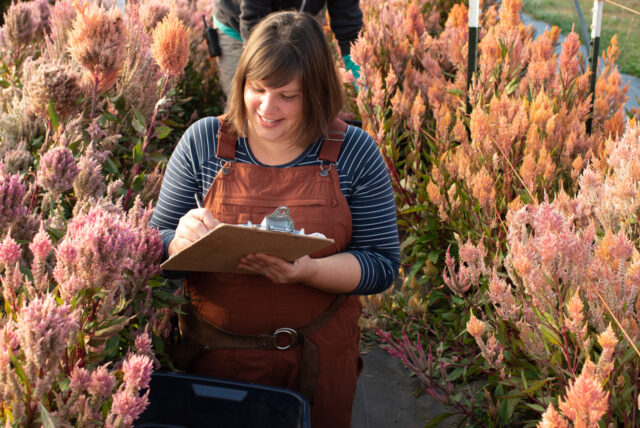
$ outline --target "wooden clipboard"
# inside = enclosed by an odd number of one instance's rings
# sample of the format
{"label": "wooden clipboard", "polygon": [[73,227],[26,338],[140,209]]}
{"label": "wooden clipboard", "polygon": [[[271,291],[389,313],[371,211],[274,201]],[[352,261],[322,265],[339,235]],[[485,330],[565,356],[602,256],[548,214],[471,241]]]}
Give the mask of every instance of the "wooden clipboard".
{"label": "wooden clipboard", "polygon": [[334,243],[333,239],[323,238],[295,233],[267,230],[254,226],[220,224],[203,237],[164,262],[161,267],[166,270],[236,273],[251,274],[257,273],[243,270],[237,268],[240,258],[246,254],[261,253],[277,256],[289,261],[293,261],[303,256],[325,248]]}

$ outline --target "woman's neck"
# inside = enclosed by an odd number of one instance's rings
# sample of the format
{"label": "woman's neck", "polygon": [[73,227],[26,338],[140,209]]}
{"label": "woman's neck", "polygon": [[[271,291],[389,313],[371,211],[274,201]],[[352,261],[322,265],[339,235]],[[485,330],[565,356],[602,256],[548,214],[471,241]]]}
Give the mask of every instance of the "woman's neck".
{"label": "woman's neck", "polygon": [[267,165],[282,165],[290,162],[296,159],[304,152],[305,148],[298,144],[297,141],[281,141],[275,142],[262,139],[255,135],[251,130],[247,130],[246,137],[251,151],[254,157],[261,163]]}

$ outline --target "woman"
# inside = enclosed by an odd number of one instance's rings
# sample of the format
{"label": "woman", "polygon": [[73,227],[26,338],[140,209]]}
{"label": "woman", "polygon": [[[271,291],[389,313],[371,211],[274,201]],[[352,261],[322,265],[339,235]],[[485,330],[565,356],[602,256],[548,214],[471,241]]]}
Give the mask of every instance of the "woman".
{"label": "woman", "polygon": [[[193,273],[188,275],[185,290],[193,309],[179,320],[184,339],[210,347],[188,368],[192,373],[295,389],[305,394],[311,403],[312,427],[350,427],[351,409],[360,368],[358,319],[361,311],[358,295],[382,292],[393,283],[399,266],[399,249],[394,200],[386,167],[372,138],[363,131],[335,119],[343,104],[342,88],[324,33],[312,16],[296,12],[278,12],[259,23],[249,39],[235,75],[230,110],[222,125],[217,118],[204,118],[187,129],[169,162],[152,222],[160,230],[169,256],[177,253],[221,222],[236,224],[252,222],[257,224],[280,205],[288,206],[297,229],[304,228],[307,233],[320,232],[335,241],[334,246],[292,262],[264,254],[252,254],[242,257],[239,267],[254,274]],[[204,208],[195,208],[194,193],[204,195]]]}

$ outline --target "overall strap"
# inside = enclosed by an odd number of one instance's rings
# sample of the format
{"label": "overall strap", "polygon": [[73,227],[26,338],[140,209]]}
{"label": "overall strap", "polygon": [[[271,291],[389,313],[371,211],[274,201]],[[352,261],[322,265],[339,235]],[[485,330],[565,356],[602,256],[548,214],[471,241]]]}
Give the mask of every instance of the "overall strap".
{"label": "overall strap", "polygon": [[220,125],[217,137],[217,147],[216,154],[219,158],[230,159],[235,159],[236,155],[236,149],[237,137],[236,133],[232,130],[231,125],[226,119],[226,115],[222,115],[217,117],[220,123]]}
{"label": "overall strap", "polygon": [[325,138],[319,155],[319,159],[332,163],[336,163],[337,161],[347,128],[347,123],[337,118],[329,125],[328,134]]}

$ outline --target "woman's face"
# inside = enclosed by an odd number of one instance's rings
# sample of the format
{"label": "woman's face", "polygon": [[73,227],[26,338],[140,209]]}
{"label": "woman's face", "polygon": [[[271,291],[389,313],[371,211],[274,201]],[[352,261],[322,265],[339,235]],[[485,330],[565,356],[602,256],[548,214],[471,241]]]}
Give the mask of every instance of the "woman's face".
{"label": "woman's face", "polygon": [[300,145],[295,139],[302,122],[302,98],[300,78],[298,77],[280,88],[267,87],[263,81],[247,80],[245,85],[244,100],[250,129],[254,132],[254,136],[266,142]]}

